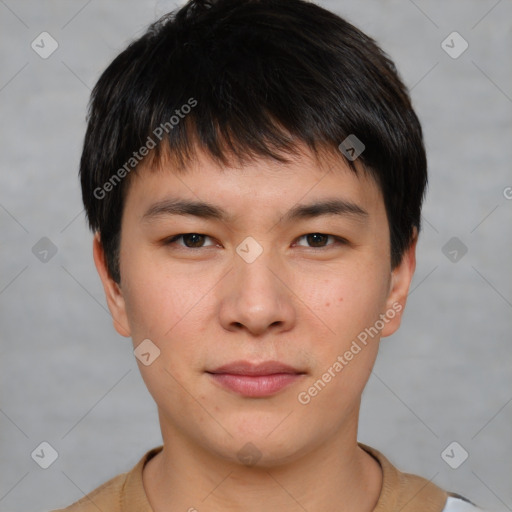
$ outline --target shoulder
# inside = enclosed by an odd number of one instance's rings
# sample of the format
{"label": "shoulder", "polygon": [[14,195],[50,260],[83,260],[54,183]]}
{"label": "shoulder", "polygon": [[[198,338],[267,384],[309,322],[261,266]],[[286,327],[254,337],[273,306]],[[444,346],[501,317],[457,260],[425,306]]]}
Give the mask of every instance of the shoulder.
{"label": "shoulder", "polygon": [[380,464],[382,471],[382,484],[381,491],[375,511],[392,510],[400,510],[404,512],[485,512],[465,498],[452,492],[448,492],[436,485],[431,481],[420,476],[400,471],[379,451],[362,443],[358,443],[360,447],[374,457]]}
{"label": "shoulder", "polygon": [[117,512],[151,512],[151,508],[144,489],[142,476],[144,466],[150,459],[161,451],[163,447],[162,445],[147,452],[132,469],[113,478],[103,484],[73,504],[63,509],[55,510],[51,512],[96,512],[100,511]]}
{"label": "shoulder", "polygon": [[106,482],[76,502],[65,508],[52,511],[53,512],[98,512],[98,510],[107,510],[110,512],[121,512],[120,503],[120,499],[122,492],[128,473],[123,473]]}

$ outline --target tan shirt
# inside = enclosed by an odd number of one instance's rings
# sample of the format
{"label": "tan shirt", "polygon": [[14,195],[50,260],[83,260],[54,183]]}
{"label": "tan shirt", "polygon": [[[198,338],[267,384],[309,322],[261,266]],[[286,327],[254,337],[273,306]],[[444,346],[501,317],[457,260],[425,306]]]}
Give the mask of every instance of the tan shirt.
{"label": "tan shirt", "polygon": [[[442,512],[447,501],[448,493],[422,477],[401,472],[396,468],[378,451],[359,442],[359,446],[373,456],[380,464],[383,474],[383,481],[380,495],[374,512]],[[96,512],[100,510],[104,512],[153,512],[143,486],[142,474],[145,463],[152,457],[162,450],[161,446],[148,452],[131,471],[119,475],[105,483],[69,507],[53,512]]]}

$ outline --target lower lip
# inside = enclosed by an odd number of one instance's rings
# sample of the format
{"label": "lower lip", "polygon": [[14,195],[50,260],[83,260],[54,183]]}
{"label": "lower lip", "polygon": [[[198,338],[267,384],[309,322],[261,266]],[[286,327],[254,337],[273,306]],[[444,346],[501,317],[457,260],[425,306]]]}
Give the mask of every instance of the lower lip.
{"label": "lower lip", "polygon": [[211,376],[217,383],[230,390],[248,397],[264,397],[272,395],[280,391],[298,380],[303,375],[299,374],[289,374],[285,373],[277,374],[254,376],[231,374],[213,374],[212,372]]}

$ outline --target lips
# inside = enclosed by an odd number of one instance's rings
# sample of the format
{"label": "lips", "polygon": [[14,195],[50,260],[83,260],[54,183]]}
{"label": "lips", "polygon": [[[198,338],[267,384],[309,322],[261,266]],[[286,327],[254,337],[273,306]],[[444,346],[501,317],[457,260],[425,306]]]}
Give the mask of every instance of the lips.
{"label": "lips", "polygon": [[236,361],[207,372],[216,384],[224,388],[240,395],[254,398],[270,396],[275,394],[302,378],[306,373],[302,371],[277,361],[268,361],[256,364],[246,361]]}
{"label": "lips", "polygon": [[217,368],[207,373],[220,374],[226,374],[252,376],[258,376],[278,374],[300,374],[305,373],[288,365],[275,361],[268,361],[256,364],[245,361],[236,361]]}

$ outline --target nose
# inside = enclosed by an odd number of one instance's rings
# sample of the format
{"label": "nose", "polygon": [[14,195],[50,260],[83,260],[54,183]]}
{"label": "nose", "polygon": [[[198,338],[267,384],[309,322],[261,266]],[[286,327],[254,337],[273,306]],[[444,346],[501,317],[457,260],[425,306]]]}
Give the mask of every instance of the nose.
{"label": "nose", "polygon": [[249,263],[237,255],[234,259],[234,268],[223,281],[219,315],[223,328],[229,331],[240,331],[245,330],[254,336],[260,336],[269,331],[276,333],[288,331],[292,328],[296,320],[296,310],[293,299],[293,292],[286,280],[286,273],[269,251],[265,251],[253,262]]}

